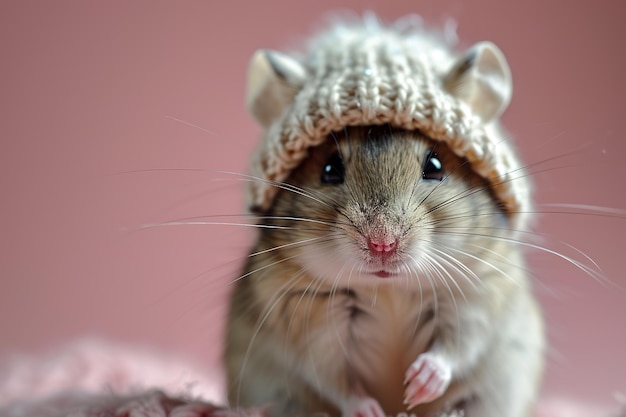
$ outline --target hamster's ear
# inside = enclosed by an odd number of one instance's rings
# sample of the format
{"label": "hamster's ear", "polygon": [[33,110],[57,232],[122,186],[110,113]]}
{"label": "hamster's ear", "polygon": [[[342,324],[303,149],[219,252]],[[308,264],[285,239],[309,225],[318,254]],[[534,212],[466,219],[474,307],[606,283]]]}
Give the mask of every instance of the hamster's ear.
{"label": "hamster's ear", "polygon": [[454,96],[468,104],[472,109],[485,123],[499,117],[509,104],[512,93],[512,80],[510,70],[503,53],[491,42],[480,42],[473,46],[457,61],[444,79],[444,88]]}
{"label": "hamster's ear", "polygon": [[247,99],[247,105],[250,112],[262,126],[266,127],[282,114],[285,109],[291,102],[305,80],[306,72],[303,66],[293,58],[275,51],[263,50],[257,50],[253,56],[250,63],[248,72]]}

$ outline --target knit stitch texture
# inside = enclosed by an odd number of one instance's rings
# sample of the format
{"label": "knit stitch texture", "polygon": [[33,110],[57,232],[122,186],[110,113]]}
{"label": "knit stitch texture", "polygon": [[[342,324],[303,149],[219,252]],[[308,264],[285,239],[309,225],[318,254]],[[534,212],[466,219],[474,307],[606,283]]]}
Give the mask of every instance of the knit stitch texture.
{"label": "knit stitch texture", "polygon": [[262,212],[270,208],[278,190],[275,184],[284,181],[306,156],[308,148],[321,144],[331,132],[340,131],[346,127],[388,124],[394,127],[410,130],[417,129],[432,139],[446,143],[455,154],[468,160],[474,170],[488,181],[515,228],[522,230],[526,228],[530,204],[530,185],[519,161],[497,120],[485,122],[466,104],[443,89],[443,80],[459,57],[440,36],[424,29],[418,24],[407,25],[403,22],[385,26],[370,18],[362,21],[336,24],[312,38],[304,54],[297,53],[292,56],[306,69],[306,77],[291,103],[276,120],[268,126],[260,146],[252,158],[251,174],[264,180],[251,182],[248,198],[253,211]]}

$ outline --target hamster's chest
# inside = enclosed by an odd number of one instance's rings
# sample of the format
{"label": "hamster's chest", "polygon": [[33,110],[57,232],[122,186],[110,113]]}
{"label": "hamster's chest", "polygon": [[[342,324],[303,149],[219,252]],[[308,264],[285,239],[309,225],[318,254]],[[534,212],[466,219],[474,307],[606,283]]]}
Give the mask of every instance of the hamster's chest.
{"label": "hamster's chest", "polygon": [[329,310],[329,322],[334,324],[328,327],[325,337],[332,338],[341,338],[350,368],[360,381],[371,390],[373,384],[381,386],[384,379],[388,379],[388,384],[395,385],[403,380],[403,375],[410,363],[414,361],[418,354],[426,350],[432,339],[437,318],[434,309],[435,302],[432,293],[406,289],[403,285],[381,285],[373,288],[354,289],[344,295],[343,299],[335,301]]}

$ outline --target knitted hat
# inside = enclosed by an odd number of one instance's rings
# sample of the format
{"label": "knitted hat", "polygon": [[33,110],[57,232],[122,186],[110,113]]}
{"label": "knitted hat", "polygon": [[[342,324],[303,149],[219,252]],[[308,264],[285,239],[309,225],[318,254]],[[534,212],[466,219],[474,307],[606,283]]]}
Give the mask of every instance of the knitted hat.
{"label": "knitted hat", "polygon": [[508,104],[512,88],[510,72],[503,55],[495,45],[485,42],[477,44],[464,54],[458,56],[440,36],[425,30],[419,25],[402,20],[385,27],[372,18],[363,21],[337,24],[314,37],[304,54],[287,55],[267,50],[257,51],[249,66],[248,105],[251,112],[265,129],[264,138],[252,159],[251,174],[265,181],[251,181],[248,198],[253,211],[262,212],[270,208],[278,189],[274,183],[284,181],[306,156],[308,148],[321,144],[330,132],[342,130],[346,127],[388,124],[397,128],[420,131],[432,139],[446,143],[455,154],[468,160],[473,170],[487,180],[515,228],[524,229],[530,208],[530,187],[516,155],[500,129],[498,119]]}

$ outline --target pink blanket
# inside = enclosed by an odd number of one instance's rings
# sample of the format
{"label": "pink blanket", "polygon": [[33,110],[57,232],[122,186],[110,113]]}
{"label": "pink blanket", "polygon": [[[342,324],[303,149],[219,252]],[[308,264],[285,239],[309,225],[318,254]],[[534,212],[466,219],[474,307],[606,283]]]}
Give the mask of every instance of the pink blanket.
{"label": "pink blanket", "polygon": [[[216,404],[224,404],[219,376],[203,370],[195,364],[191,364],[169,356],[150,351],[118,346],[96,341],[83,341],[42,357],[12,357],[0,362],[0,416],[5,417],[211,417],[270,417],[264,409],[232,410]],[[621,410],[616,409],[612,411],[567,400],[545,399],[540,403],[535,417],[626,417],[626,409],[623,398]]]}

